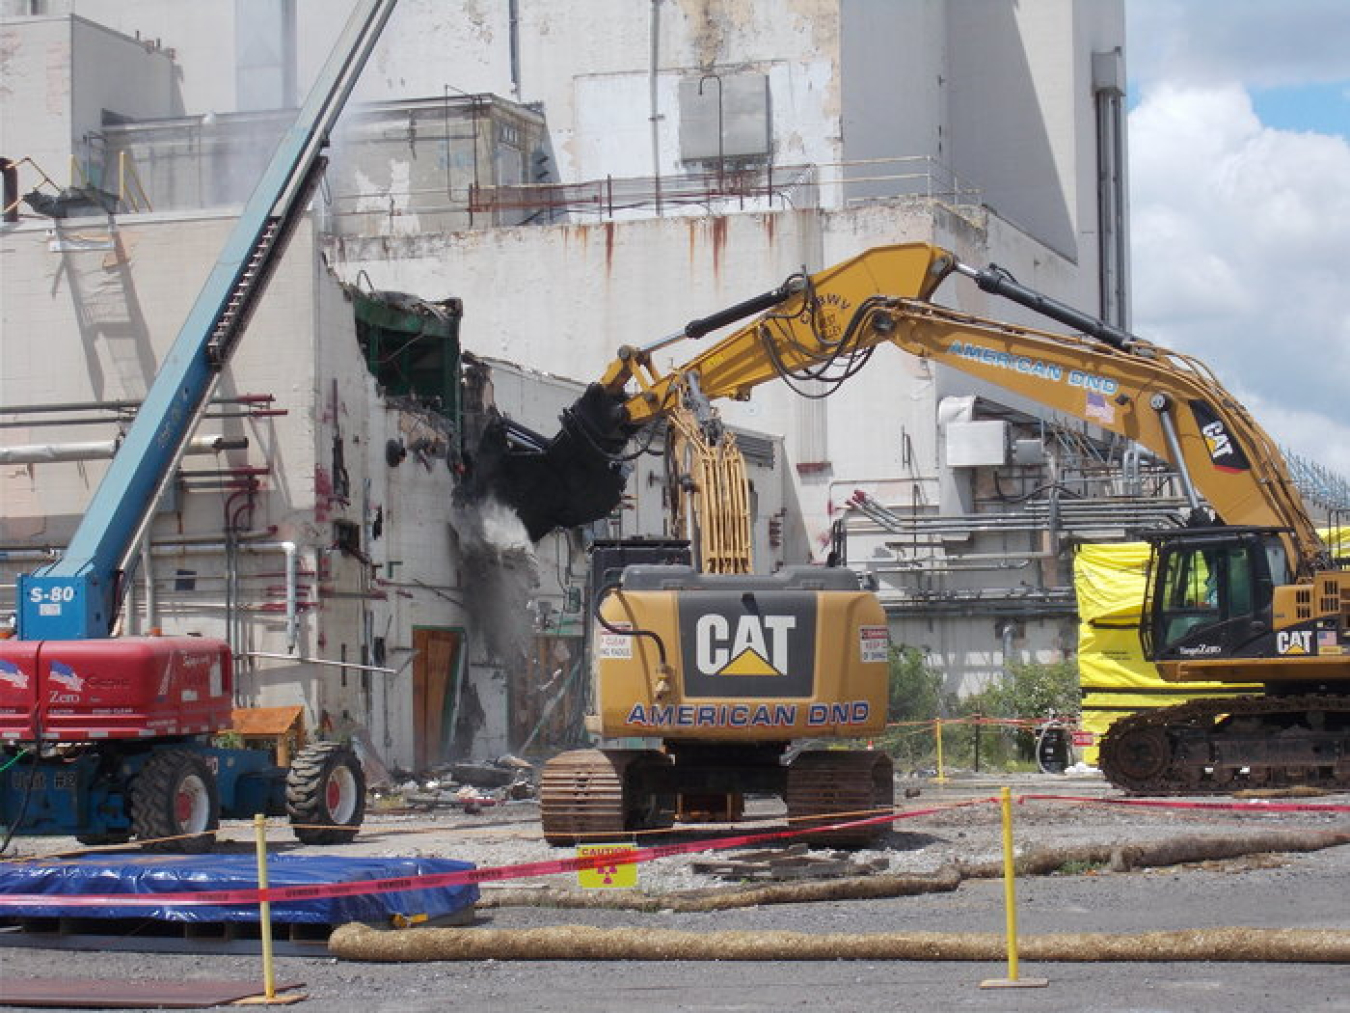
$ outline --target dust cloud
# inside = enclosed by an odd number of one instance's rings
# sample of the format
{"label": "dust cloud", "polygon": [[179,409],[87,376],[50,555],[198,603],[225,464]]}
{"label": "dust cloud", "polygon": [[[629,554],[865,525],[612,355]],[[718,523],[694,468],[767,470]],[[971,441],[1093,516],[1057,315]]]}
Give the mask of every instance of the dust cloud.
{"label": "dust cloud", "polygon": [[538,561],[526,528],[514,511],[493,498],[453,503],[451,517],[460,552],[461,582],[472,628],[480,634],[488,657],[481,659],[516,671],[527,665],[532,651],[533,621],[527,606],[539,585]]}

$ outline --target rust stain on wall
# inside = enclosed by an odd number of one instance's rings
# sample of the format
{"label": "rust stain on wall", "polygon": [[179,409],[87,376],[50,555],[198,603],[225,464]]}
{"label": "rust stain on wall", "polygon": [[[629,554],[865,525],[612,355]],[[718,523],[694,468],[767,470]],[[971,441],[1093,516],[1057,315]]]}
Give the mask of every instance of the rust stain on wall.
{"label": "rust stain on wall", "polygon": [[566,225],[564,229],[564,248],[569,247],[575,242],[583,252],[588,248],[591,226],[581,225]]}
{"label": "rust stain on wall", "polygon": [[330,508],[334,490],[333,482],[329,473],[323,466],[315,464],[314,474],[314,514],[316,522],[324,523],[330,519]]}
{"label": "rust stain on wall", "polygon": [[721,255],[726,243],[727,235],[727,220],[725,216],[718,216],[711,219],[711,241],[713,258],[714,276],[720,275],[720,267]]}
{"label": "rust stain on wall", "polygon": [[616,235],[614,222],[607,222],[604,224],[605,236],[605,251],[606,273],[612,273],[612,266]]}

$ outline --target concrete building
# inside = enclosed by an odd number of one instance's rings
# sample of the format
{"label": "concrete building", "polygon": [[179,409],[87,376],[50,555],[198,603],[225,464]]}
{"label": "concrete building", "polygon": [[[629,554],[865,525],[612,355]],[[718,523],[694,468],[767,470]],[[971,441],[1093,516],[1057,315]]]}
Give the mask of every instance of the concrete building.
{"label": "concrete building", "polygon": [[[975,265],[996,261],[1028,285],[1123,324],[1128,303],[1123,165],[1123,17],[1120,0],[1050,0],[1032,5],[976,0],[838,0],[444,3],[402,0],[335,140],[330,173],[224,378],[211,430],[235,446],[189,462],[153,531],[125,622],[228,636],[240,658],[241,704],[303,703],[315,728],[360,729],[387,763],[418,768],[452,753],[482,757],[560,739],[578,694],[576,596],[585,537],[664,534],[660,470],[639,461],[627,510],[582,537],[552,536],[530,557],[511,536],[479,543],[453,505],[464,438],[490,404],[542,432],[624,344],[644,344],[696,318],[881,243],[936,243]],[[0,457],[0,583],[65,543],[101,466],[59,446],[114,437],[179,325],[268,142],[341,28],[331,4],[292,0],[182,5],[153,0],[3,0],[0,130],[26,190],[86,183],[110,195],[116,214],[51,220],[29,211],[1,227]],[[1122,471],[1125,448],[970,380],[885,348],[834,397],[809,401],[774,383],[722,411],[754,447],[758,568],[825,558],[842,520],[851,562],[878,575],[896,642],[927,648],[955,688],[974,689],[1012,661],[1059,660],[1075,645],[1065,553],[1073,538],[1152,522],[1150,470]],[[947,305],[1015,322],[1027,317],[956,280],[940,293]],[[1069,487],[1105,503],[1096,513],[1067,516],[1053,491]],[[448,380],[463,350],[476,358],[465,400]],[[474,611],[495,595],[534,628]],[[404,345],[431,356],[431,365],[396,361]],[[662,366],[694,354],[677,343]]]}

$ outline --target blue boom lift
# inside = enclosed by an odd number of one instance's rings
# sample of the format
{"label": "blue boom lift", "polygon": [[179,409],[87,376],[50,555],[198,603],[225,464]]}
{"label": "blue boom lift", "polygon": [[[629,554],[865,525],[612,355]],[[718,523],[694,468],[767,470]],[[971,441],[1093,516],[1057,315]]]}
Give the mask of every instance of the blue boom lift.
{"label": "blue boom lift", "polygon": [[7,835],[73,835],[87,843],[121,843],[136,838],[151,850],[209,851],[220,819],[289,814],[297,838],[308,843],[336,843],[353,838],[364,816],[364,776],[353,750],[334,742],[305,748],[286,771],[264,750],[214,748],[210,736],[231,727],[233,668],[228,644],[198,637],[113,637],[112,631],[126,582],[127,566],[205,406],[326,166],[324,150],[332,130],[397,0],[358,0],[339,41],[246,205],[62,558],[19,580],[17,637],[0,642],[0,819]]}

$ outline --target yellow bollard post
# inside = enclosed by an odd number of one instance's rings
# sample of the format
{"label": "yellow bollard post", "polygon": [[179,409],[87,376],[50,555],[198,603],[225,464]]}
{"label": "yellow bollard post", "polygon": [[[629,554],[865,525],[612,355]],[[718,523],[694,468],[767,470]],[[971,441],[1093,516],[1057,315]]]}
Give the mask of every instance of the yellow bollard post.
{"label": "yellow bollard post", "polygon": [[1016,903],[1015,898],[1015,858],[1012,829],[1011,789],[1005,786],[1001,793],[1003,865],[1004,869],[1005,925],[1007,941],[1007,959],[1008,973],[1006,978],[985,980],[980,983],[980,988],[1021,987],[1046,987],[1049,979],[1037,978],[1021,979],[1018,972]]}
{"label": "yellow bollard post", "polygon": [[947,780],[944,770],[942,724],[942,719],[938,717],[935,721],[936,769],[935,783],[944,786]]}
{"label": "yellow bollard post", "polygon": [[[265,1001],[275,1000],[276,995],[270,910],[270,902],[263,899],[260,903],[260,927],[263,957],[264,983]],[[260,891],[268,889],[268,880],[266,842],[266,817],[262,814],[256,814],[254,820],[258,870],[258,883]]]}
{"label": "yellow bollard post", "polygon": [[[290,984],[282,986],[285,994],[278,996],[275,975],[270,901],[259,900],[260,935],[262,946],[264,981],[264,994],[242,998],[234,1004],[239,1006],[262,1005],[292,1005],[308,997]],[[259,889],[265,892],[269,886],[266,845],[266,817],[262,814],[256,814],[254,819]]]}

